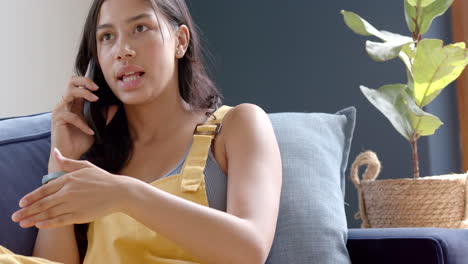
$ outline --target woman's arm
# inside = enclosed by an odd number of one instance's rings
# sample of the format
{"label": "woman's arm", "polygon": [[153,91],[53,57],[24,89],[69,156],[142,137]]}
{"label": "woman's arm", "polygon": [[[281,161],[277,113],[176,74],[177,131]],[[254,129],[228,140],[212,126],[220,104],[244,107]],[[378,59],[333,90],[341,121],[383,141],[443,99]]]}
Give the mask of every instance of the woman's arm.
{"label": "woman's arm", "polygon": [[196,257],[209,263],[264,263],[267,257],[273,241],[278,213],[282,178],[280,153],[270,120],[263,110],[253,105],[243,104],[230,110],[223,122],[223,129],[228,171],[227,213],[199,205],[170,194],[130,177],[125,177],[127,190],[125,201],[124,212],[156,231],[169,238]]}
{"label": "woman's arm", "polygon": [[[61,262],[67,264],[78,264],[80,261],[74,229],[74,225],[73,224],[62,227],[47,229],[38,229],[38,232],[33,252],[33,256],[39,257],[54,261]],[[51,173],[59,170],[53,162],[53,157],[50,157],[49,173]]]}
{"label": "woman's arm", "polygon": [[39,229],[34,248],[33,256],[42,258],[67,264],[76,264],[80,263],[77,245],[75,237],[74,225],[70,225],[62,227],[49,229]]}

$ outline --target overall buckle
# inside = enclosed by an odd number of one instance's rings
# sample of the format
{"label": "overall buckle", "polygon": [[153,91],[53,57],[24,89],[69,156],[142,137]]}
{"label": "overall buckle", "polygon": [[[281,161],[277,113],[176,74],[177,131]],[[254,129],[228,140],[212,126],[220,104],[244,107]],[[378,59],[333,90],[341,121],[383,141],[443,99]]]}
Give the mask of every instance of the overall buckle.
{"label": "overall buckle", "polygon": [[214,124],[206,125],[208,124],[198,123],[195,128],[193,134],[196,135],[213,135],[213,136],[217,135],[221,131],[222,125],[223,124],[219,123],[215,124],[216,126],[216,127],[215,131],[197,131],[199,126],[209,126]]}

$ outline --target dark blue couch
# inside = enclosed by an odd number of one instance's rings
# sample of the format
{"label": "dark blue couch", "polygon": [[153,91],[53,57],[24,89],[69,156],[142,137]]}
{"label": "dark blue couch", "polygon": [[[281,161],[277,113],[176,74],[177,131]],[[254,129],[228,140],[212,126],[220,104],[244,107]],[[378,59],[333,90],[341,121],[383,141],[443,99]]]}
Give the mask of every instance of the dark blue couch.
{"label": "dark blue couch", "polygon": [[384,264],[388,263],[413,264],[457,264],[468,263],[468,230],[454,229],[430,228],[384,228],[382,229],[349,229],[347,246],[353,263],[377,263]]}

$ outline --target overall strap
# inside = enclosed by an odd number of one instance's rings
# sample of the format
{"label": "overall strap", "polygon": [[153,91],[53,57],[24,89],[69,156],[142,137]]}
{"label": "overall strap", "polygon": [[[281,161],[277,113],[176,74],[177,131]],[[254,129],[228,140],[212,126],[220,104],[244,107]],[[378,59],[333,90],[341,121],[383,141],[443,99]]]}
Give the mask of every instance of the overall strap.
{"label": "overall strap", "polygon": [[181,188],[182,192],[196,192],[204,181],[204,176],[203,172],[205,167],[212,141],[220,131],[222,126],[222,120],[231,107],[227,106],[223,106],[218,109],[215,112],[204,124],[197,124],[194,131],[192,145],[188,155],[184,163],[181,173]]}

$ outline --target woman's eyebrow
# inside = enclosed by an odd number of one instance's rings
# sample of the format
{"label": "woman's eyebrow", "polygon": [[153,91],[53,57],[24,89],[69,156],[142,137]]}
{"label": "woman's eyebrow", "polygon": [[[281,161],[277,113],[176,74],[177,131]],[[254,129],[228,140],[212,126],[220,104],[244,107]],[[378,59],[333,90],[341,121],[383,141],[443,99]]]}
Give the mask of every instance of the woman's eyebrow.
{"label": "woman's eyebrow", "polygon": [[[136,16],[130,18],[126,20],[127,25],[128,24],[137,20],[148,17],[151,17],[152,15],[147,13],[143,13]],[[111,28],[114,26],[111,24],[101,24],[96,27],[96,31],[97,31],[104,28]]]}

